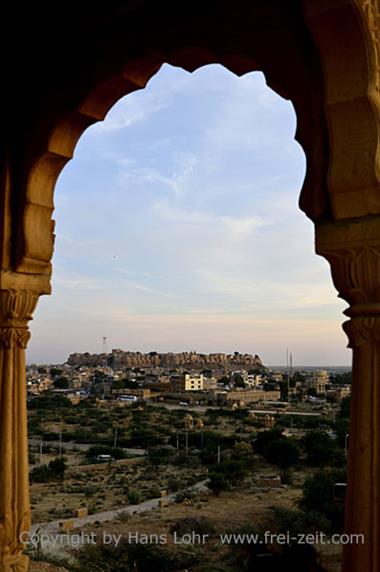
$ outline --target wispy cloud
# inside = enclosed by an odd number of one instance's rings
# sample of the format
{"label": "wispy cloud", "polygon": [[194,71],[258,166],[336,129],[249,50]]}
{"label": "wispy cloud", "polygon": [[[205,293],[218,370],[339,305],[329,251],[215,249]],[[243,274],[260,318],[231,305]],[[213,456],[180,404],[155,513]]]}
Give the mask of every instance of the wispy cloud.
{"label": "wispy cloud", "polygon": [[239,79],[218,66],[208,66],[192,74],[165,65],[144,90],[129,95],[112,109],[104,122],[89,129],[79,143],[75,158],[59,178],[57,194],[57,235],[54,262],[53,297],[42,301],[34,322],[30,355],[60,355],[62,361],[69,351],[99,351],[103,334],[109,336],[110,345],[140,349],[229,351],[237,349],[262,353],[265,360],[274,363],[286,340],[305,361],[313,360],[319,350],[322,361],[349,361],[339,323],[343,303],[336,298],[326,263],[313,253],[313,231],[311,223],[298,210],[297,203],[305,168],[304,154],[294,139],[296,120],[292,106],[266,87],[263,74],[249,74]]}

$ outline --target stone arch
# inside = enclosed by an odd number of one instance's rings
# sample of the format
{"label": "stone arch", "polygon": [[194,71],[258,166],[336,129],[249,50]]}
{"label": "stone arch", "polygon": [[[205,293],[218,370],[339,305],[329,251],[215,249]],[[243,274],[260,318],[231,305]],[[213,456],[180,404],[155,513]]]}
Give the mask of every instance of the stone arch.
{"label": "stone arch", "polygon": [[[108,109],[123,95],[143,87],[165,61],[191,71],[209,63],[220,63],[237,75],[256,70],[263,72],[270,87],[293,103],[297,117],[297,138],[306,155],[307,169],[299,206],[316,225],[317,251],[331,262],[334,281],[341,296],[353,305],[346,313],[353,317],[346,328],[354,355],[353,419],[350,452],[347,531],[366,533],[366,544],[345,547],[344,572],[379,571],[380,562],[380,467],[378,445],[380,441],[380,402],[378,384],[380,373],[379,339],[380,323],[380,281],[377,270],[380,253],[380,162],[379,139],[380,98],[380,0],[228,0],[195,0],[188,2],[137,0],[110,0],[102,11],[96,11],[81,3],[67,1],[50,15],[44,5],[6,6],[6,15],[14,34],[18,33],[25,48],[21,63],[4,67],[3,128],[0,140],[3,152],[0,167],[0,233],[2,258],[0,300],[0,363],[0,483],[0,568],[8,571],[28,569],[18,538],[21,527],[28,528],[29,515],[24,355],[27,325],[40,294],[49,293],[54,236],[52,219],[54,186],[58,175],[73,154],[76,142],[89,125],[104,118]],[[351,295],[362,291],[361,304]],[[7,43],[1,53],[8,54]]]}
{"label": "stone arch", "polygon": [[[200,33],[185,28],[184,38],[173,37],[162,46],[162,39],[156,31],[152,45],[140,46],[140,54],[130,57],[120,58],[121,45],[119,40],[108,45],[98,70],[90,79],[85,89],[72,88],[71,99],[66,106],[52,101],[53,116],[35,125],[32,134],[33,150],[28,140],[20,187],[24,199],[21,204],[22,225],[18,229],[18,238],[12,258],[18,272],[37,274],[50,272],[49,262],[53,251],[52,213],[55,181],[67,161],[71,159],[78,139],[89,125],[104,118],[107,112],[117,100],[133,91],[143,88],[164,62],[192,71],[210,63],[219,63],[237,75],[257,70],[264,72],[268,85],[280,95],[292,101],[297,115],[297,139],[303,148],[307,159],[307,171],[300,199],[300,207],[313,220],[341,219],[380,213],[378,129],[378,90],[373,87],[372,69],[377,60],[372,53],[365,26],[367,10],[361,10],[351,1],[321,2],[306,0],[301,10],[292,12],[292,29],[282,37],[282,56],[271,53],[271,40],[279,33],[276,19],[262,47],[245,36],[235,37],[228,47],[222,34],[229,28],[224,19],[221,32],[210,36],[211,40]],[[250,16],[264,19],[263,23],[256,19],[254,31],[268,24],[268,16],[281,9],[279,1],[271,0],[269,10],[247,11]],[[235,23],[245,18],[243,13],[232,18]],[[221,15],[225,17],[229,14],[224,5]]]}

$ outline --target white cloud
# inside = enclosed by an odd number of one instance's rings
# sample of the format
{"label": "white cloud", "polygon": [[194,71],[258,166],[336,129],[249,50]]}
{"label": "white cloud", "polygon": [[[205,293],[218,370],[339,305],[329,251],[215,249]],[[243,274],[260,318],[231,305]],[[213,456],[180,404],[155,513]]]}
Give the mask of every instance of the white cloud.
{"label": "white cloud", "polygon": [[320,350],[322,356],[336,355],[337,364],[344,354],[339,323],[343,303],[337,300],[326,263],[314,255],[312,225],[296,207],[304,170],[304,156],[294,139],[295,115],[290,105],[265,87],[264,77],[253,73],[238,79],[215,65],[190,75],[166,65],[145,90],[132,94],[112,109],[104,123],[90,129],[82,139],[73,162],[60,179],[57,206],[57,242],[54,263],[53,298],[42,303],[33,326],[32,355],[59,355],[63,359],[69,351],[99,351],[102,335],[107,335],[114,346],[169,350],[189,349],[258,351],[273,363],[285,339],[310,361]]}

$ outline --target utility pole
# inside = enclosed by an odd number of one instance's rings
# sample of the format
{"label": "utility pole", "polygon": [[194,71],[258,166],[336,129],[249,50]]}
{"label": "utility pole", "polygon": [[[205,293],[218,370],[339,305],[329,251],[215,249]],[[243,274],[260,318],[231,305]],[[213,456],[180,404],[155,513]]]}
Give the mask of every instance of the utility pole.
{"label": "utility pole", "polygon": [[179,434],[177,430],[176,437],[176,448],[178,452],[179,449]]}
{"label": "utility pole", "polygon": [[221,449],[219,444],[218,446],[217,459],[217,463],[220,464],[221,456]]}
{"label": "utility pole", "polygon": [[115,429],[114,438],[114,442],[113,446],[115,449],[117,445],[118,429],[118,428]]}
{"label": "utility pole", "polygon": [[286,352],[286,368],[287,386],[287,401],[289,405],[290,399],[290,376],[289,357],[289,351],[287,347]]}
{"label": "utility pole", "polygon": [[61,459],[62,457],[62,430],[59,434],[59,455]]}

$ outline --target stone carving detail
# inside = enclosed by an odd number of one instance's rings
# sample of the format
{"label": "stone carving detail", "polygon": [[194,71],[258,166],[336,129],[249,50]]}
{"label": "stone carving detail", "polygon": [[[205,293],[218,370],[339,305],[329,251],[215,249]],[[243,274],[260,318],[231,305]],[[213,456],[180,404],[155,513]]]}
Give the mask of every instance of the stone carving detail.
{"label": "stone carving detail", "polygon": [[330,262],[333,281],[339,293],[339,296],[348,302],[350,306],[344,313],[352,319],[343,323],[343,328],[349,339],[349,348],[359,347],[366,343],[376,342],[380,343],[380,246],[352,246],[348,248],[325,250],[320,253]]}
{"label": "stone carving detail", "polygon": [[349,315],[371,315],[380,313],[380,245],[378,246],[364,246],[338,249],[334,250],[327,249],[320,252],[330,263],[334,283],[339,293],[339,297],[344,299],[353,307],[345,312]]}
{"label": "stone carving detail", "polygon": [[379,345],[380,341],[380,316],[368,316],[364,317],[355,317],[350,320],[343,323],[343,328],[349,340],[348,347],[352,348],[359,347],[365,344],[374,342]]}
{"label": "stone carving detail", "polygon": [[30,526],[30,513],[28,471],[28,455],[25,366],[25,348],[29,339],[28,322],[32,317],[38,298],[37,294],[28,290],[0,290],[0,568],[1,572],[26,572],[28,568],[28,558],[22,554],[24,546],[20,539],[21,532],[28,531]]}
{"label": "stone carving detail", "polygon": [[380,92],[380,5],[379,0],[355,0],[356,5],[361,13],[372,41],[373,57],[374,58],[373,65],[374,81],[376,89]]}
{"label": "stone carving detail", "polygon": [[0,293],[0,344],[8,348],[12,347],[16,344],[25,349],[30,336],[27,323],[32,319],[32,314],[36,306],[38,298],[37,294],[34,294],[27,291],[1,290]]}

